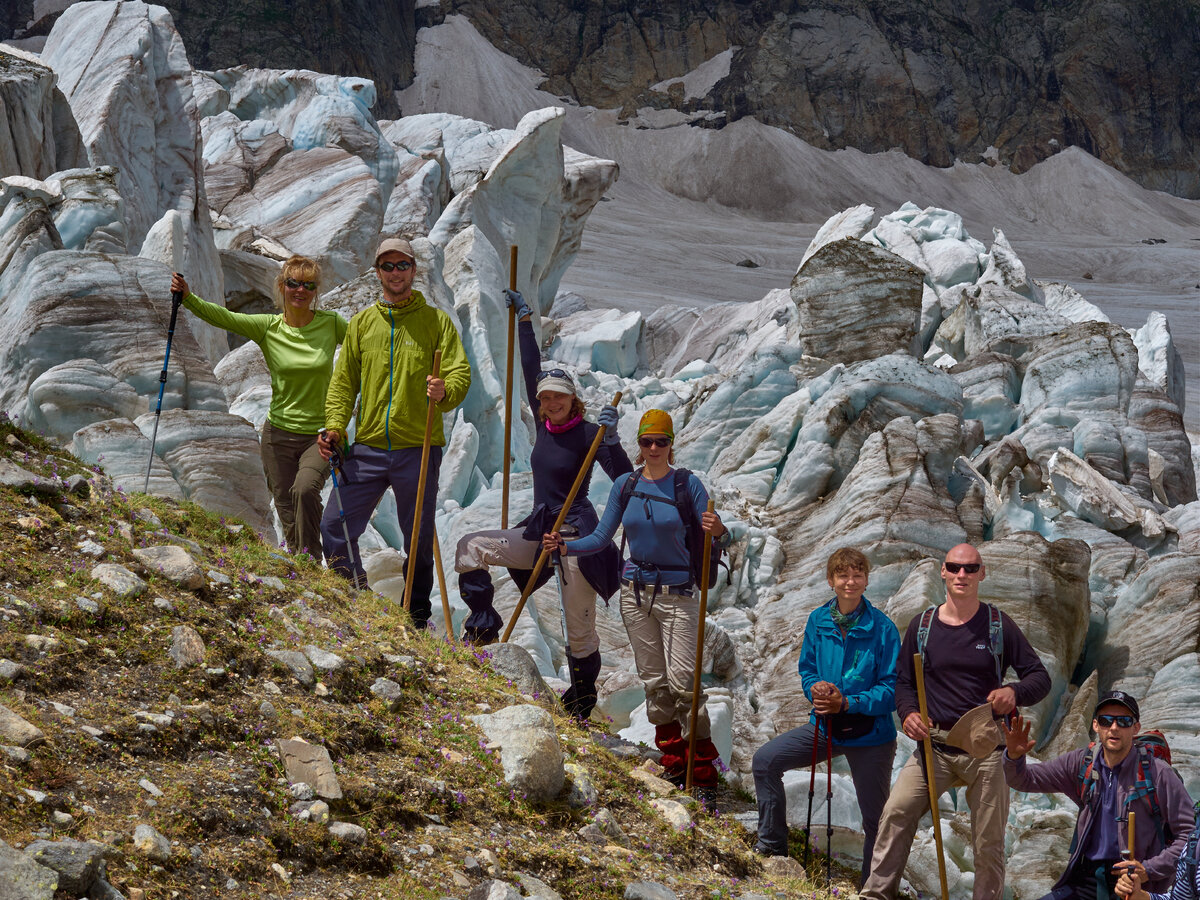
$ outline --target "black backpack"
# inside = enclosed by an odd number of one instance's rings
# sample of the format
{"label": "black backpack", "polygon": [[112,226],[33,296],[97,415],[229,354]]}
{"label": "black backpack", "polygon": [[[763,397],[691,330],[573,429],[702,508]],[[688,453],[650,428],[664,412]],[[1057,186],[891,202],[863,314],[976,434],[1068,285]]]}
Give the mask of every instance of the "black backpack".
{"label": "black backpack", "polygon": [[[702,578],[703,552],[705,535],[694,509],[688,489],[688,479],[692,474],[690,470],[676,467],[673,471],[674,503],[686,530],[690,577],[687,587],[701,583]],[[636,489],[641,479],[643,468],[638,468],[628,478],[622,488],[619,500],[622,515],[633,497],[639,497],[651,502],[672,502],[659,496],[647,494]],[[714,538],[707,576],[707,587],[711,589],[716,586],[721,565],[721,550]],[[654,568],[654,563],[644,563],[634,559],[636,564]],[[623,535],[620,551],[623,558],[626,542]]]}

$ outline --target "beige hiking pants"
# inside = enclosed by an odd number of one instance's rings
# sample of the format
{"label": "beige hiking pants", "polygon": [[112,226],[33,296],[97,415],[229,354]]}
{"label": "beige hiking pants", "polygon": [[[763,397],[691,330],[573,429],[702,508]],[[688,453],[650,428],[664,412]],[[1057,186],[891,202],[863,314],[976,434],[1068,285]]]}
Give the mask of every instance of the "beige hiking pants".
{"label": "beige hiking pants", "polygon": [[[682,725],[684,738],[690,737],[690,719],[699,617],[699,601],[696,597],[665,593],[670,589],[664,586],[652,601],[653,587],[641,587],[641,601],[639,606],[632,584],[621,582],[620,610],[631,644],[637,670],[645,686],[648,719],[652,725],[663,725],[677,721]],[[700,695],[696,739],[710,738],[710,726],[703,690]]]}
{"label": "beige hiking pants", "polygon": [[[998,900],[1003,896],[1005,871],[1004,839],[1009,807],[1009,790],[1002,772],[1002,748],[983,759],[945,753],[934,748],[935,783],[940,793],[952,787],[966,787],[966,800],[971,813],[972,845],[975,870],[973,900]],[[929,810],[929,792],[918,751],[903,767],[885,805],[880,821],[869,876],[860,893],[861,900],[895,900],[920,817]],[[947,732],[936,727],[930,730],[933,741],[944,744]]]}
{"label": "beige hiking pants", "polygon": [[[455,571],[460,573],[497,566],[532,570],[543,546],[539,542],[526,540],[522,537],[523,529],[513,529],[476,532],[461,539],[456,552]],[[600,644],[595,622],[595,591],[579,569],[579,557],[562,555],[566,577],[562,592],[570,656],[578,658],[585,657],[599,650]],[[569,541],[569,537],[564,530],[563,537]],[[553,587],[553,578],[548,588]]]}

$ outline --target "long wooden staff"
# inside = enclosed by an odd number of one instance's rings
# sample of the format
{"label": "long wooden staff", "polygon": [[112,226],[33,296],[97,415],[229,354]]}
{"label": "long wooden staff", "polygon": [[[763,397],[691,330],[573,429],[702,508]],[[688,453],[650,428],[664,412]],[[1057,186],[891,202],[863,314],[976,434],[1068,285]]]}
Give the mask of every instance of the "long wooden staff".
{"label": "long wooden staff", "polygon": [[[501,526],[503,530],[508,528],[512,412],[513,381],[514,373],[514,351],[516,320],[516,308],[510,304],[508,317],[506,381],[504,405],[504,433]],[[515,291],[517,284],[517,268],[518,248],[513,244],[510,248],[510,290]]]}
{"label": "long wooden staff", "polygon": [[[581,468],[564,502],[551,532],[558,532],[561,528],[577,494],[591,468],[595,457],[606,431],[606,425],[600,425]],[[538,558],[516,608],[507,624],[501,643],[508,642],[516,622],[536,584],[537,579],[551,554],[543,548]],[[617,392],[614,396],[611,405],[616,406],[620,401],[623,393]]]}
{"label": "long wooden staff", "polygon": [[[711,558],[712,537],[703,531],[704,541],[701,571],[699,617],[695,657],[689,737],[686,769],[685,790],[690,791],[693,785],[694,756],[696,743],[701,682],[708,586],[708,574]],[[712,513],[714,509],[714,500],[708,499],[707,512]]]}
{"label": "long wooden staff", "polygon": [[444,622],[447,638],[452,644],[455,640],[444,569],[438,533],[435,524],[434,528],[433,541],[434,556],[444,618]]}
{"label": "long wooden staff", "polygon": [[[434,417],[436,413],[436,403],[429,398],[427,408],[427,414],[419,473],[414,521],[409,549],[408,566],[403,601],[405,611],[410,611],[412,590],[418,553],[420,529]],[[442,350],[434,350],[432,377],[439,378]]]}
{"label": "long wooden staff", "polygon": [[923,661],[920,653],[914,653],[915,678],[917,687],[920,715],[926,731],[923,743],[926,762],[926,779],[929,791],[934,834],[938,860],[941,894],[942,900],[949,900],[944,852],[940,826],[940,816],[938,806],[938,794],[935,783],[934,760],[932,741],[929,731],[930,723],[927,708],[923,670]]}

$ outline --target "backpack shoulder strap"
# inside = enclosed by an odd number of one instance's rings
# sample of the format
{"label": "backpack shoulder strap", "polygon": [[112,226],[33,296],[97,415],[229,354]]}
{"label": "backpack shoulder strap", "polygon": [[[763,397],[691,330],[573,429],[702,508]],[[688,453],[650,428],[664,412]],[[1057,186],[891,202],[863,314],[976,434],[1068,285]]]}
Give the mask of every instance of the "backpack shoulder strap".
{"label": "backpack shoulder strap", "polygon": [[929,606],[921,614],[918,627],[917,636],[917,652],[921,654],[923,661],[925,656],[925,648],[933,619],[936,612],[936,606]]}
{"label": "backpack shoulder strap", "polygon": [[685,468],[676,468],[673,481],[675,503],[682,521],[690,536],[700,525],[696,516],[688,488],[689,479],[692,475],[691,471]]}
{"label": "backpack shoulder strap", "polygon": [[1004,662],[1003,629],[1003,621],[998,607],[993,604],[986,604],[989,611],[989,642],[995,665],[997,681],[1002,687],[1003,683],[1003,674],[1006,667]]}
{"label": "backpack shoulder strap", "polygon": [[1087,749],[1081,759],[1077,778],[1079,798],[1086,803],[1090,798],[1093,786],[1092,776],[1095,758],[1095,742],[1090,742]]}
{"label": "backpack shoulder strap", "polygon": [[620,510],[622,514],[627,507],[630,500],[642,476],[644,467],[640,467],[631,472],[623,485],[619,496]]}
{"label": "backpack shoulder strap", "polygon": [[1137,744],[1138,758],[1137,780],[1134,789],[1127,798],[1126,806],[1139,796],[1144,796],[1150,806],[1159,840],[1163,847],[1168,846],[1173,840],[1158,801],[1156,788],[1151,774],[1153,753],[1145,744]]}

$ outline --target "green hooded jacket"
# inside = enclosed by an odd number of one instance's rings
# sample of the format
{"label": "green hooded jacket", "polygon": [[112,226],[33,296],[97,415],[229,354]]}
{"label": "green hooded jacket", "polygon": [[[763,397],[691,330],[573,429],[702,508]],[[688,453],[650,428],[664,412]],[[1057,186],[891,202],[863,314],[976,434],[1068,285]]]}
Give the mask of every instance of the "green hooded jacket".
{"label": "green hooded jacket", "polygon": [[[440,377],[445,381],[446,397],[435,406],[439,414],[451,411],[464,400],[471,381],[470,367],[458,333],[449,315],[429,305],[419,291],[413,289],[410,302],[398,308],[379,303],[358,313],[351,319],[329,387],[325,408],[325,427],[346,434],[356,398],[361,394],[354,441],[387,450],[423,445],[427,409],[426,376],[432,373],[434,350],[442,350]],[[440,414],[434,417],[431,444],[439,446],[446,444]]]}

